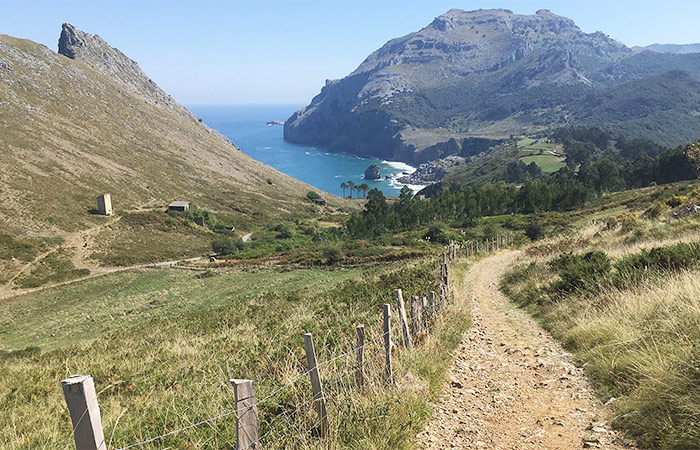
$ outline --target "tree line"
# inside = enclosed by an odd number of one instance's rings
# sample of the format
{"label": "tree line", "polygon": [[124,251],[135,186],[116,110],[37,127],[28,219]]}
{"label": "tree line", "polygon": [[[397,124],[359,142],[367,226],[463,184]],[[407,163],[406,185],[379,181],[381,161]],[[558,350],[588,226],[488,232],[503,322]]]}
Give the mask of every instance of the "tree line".
{"label": "tree line", "polygon": [[[529,166],[521,168],[519,184],[502,182],[472,186],[451,186],[431,190],[431,197],[424,200],[415,198],[408,187],[403,188],[397,201],[390,203],[378,189],[370,189],[364,211],[352,215],[347,223],[347,232],[353,236],[376,236],[386,233],[404,231],[428,226],[436,222],[464,222],[481,217],[515,213],[525,214],[576,209],[584,205],[586,201],[602,193],[697,178],[700,171],[700,142],[669,149],[661,147],[651,141],[618,139],[613,150],[613,138],[597,128],[561,131],[555,138],[563,140],[567,155],[567,165],[553,174],[545,174]],[[586,157],[581,158],[580,147],[586,147]]]}
{"label": "tree line", "polygon": [[347,223],[347,232],[354,237],[369,236],[378,236],[384,233],[410,230],[426,226],[436,222],[464,222],[481,217],[515,213],[533,213],[554,210],[563,210],[579,207],[590,197],[590,193],[583,184],[574,179],[557,178],[553,181],[531,180],[520,186],[503,183],[487,184],[476,186],[456,186],[438,191],[429,199],[417,199],[408,187],[403,188],[397,201],[390,203],[378,189],[370,190],[365,208],[362,212],[352,214]]}

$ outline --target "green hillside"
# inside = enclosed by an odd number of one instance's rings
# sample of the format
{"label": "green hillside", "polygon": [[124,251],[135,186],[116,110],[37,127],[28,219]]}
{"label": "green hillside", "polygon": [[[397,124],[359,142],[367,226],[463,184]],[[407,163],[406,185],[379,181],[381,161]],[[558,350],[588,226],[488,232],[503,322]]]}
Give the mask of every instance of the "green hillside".
{"label": "green hillside", "polygon": [[[329,212],[348,202],[329,195],[327,208],[316,206],[305,198],[310,187],[248,157],[226,139],[203,124],[154,85],[133,62],[99,38],[73,29],[87,54],[70,59],[33,42],[0,34],[0,159],[0,229],[4,237],[0,242],[0,286],[12,279],[12,286],[27,286],[46,281],[61,281],[79,276],[107,261],[98,254],[112,246],[121,247],[133,263],[150,262],[161,255],[165,258],[197,256],[209,250],[213,231],[194,226],[194,222],[167,225],[165,206],[175,200],[190,200],[198,209],[216,216],[220,226],[238,229],[237,236],[266,225],[273,219],[310,216],[322,211]],[[115,215],[111,217],[95,215],[97,195],[110,192]],[[21,281],[47,256],[53,258],[29,284]],[[128,61],[132,71],[121,70]]]}

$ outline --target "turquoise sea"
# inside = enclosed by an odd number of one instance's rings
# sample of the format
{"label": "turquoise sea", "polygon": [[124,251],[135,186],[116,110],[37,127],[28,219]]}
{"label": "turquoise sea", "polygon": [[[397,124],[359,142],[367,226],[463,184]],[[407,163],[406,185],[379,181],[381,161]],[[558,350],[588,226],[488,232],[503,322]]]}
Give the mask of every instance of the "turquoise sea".
{"label": "turquoise sea", "polygon": [[[300,105],[197,105],[188,107],[198,118],[227,137],[244,152],[254,158],[282,172],[305,182],[321,190],[337,195],[342,195],[341,182],[351,180],[357,184],[366,183],[372,188],[376,187],[383,191],[385,195],[396,196],[403,185],[397,183],[394,179],[388,180],[384,179],[384,175],[399,176],[404,172],[411,173],[415,169],[403,163],[357,157],[352,155],[333,153],[328,152],[321,148],[296,145],[283,141],[283,127],[266,125],[269,120],[285,121]],[[371,164],[379,164],[381,168],[382,180],[373,181],[363,179],[364,170]],[[416,189],[421,187],[409,186]]]}

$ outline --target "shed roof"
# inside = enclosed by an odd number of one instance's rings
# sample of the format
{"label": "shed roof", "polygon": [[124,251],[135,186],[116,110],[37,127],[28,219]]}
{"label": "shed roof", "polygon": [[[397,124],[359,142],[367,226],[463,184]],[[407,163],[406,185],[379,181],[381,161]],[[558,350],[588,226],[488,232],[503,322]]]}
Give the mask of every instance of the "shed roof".
{"label": "shed roof", "polygon": [[170,207],[184,207],[189,206],[191,202],[187,201],[175,201],[168,205]]}

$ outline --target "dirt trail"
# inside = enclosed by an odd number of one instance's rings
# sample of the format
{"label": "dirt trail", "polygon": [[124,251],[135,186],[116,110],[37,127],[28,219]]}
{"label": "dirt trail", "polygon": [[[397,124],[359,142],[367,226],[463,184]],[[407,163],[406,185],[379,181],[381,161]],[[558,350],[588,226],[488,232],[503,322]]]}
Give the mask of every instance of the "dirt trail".
{"label": "dirt trail", "polygon": [[571,356],[524,312],[512,306],[498,289],[499,278],[515,261],[520,252],[510,251],[492,256],[475,263],[468,271],[463,280],[455,280],[455,300],[470,303],[474,324],[458,350],[451,372],[449,385],[436,406],[436,417],[418,437],[418,448],[435,449],[555,449],[560,450],[590,448],[620,449],[629,447],[616,443],[616,436],[602,420],[608,412],[596,397],[581,370],[572,365]]}

